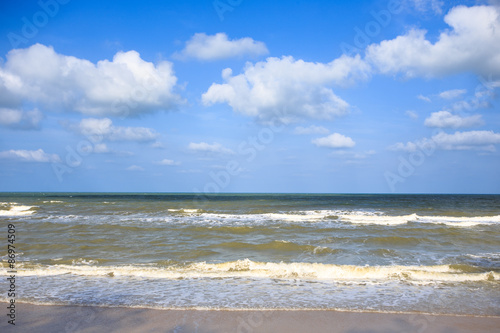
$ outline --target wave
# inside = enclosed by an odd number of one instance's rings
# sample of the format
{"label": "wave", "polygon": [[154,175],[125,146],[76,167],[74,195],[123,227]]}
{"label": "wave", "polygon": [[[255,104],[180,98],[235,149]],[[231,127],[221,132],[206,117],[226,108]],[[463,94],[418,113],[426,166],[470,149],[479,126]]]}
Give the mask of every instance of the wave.
{"label": "wave", "polygon": [[7,210],[0,210],[0,216],[24,216],[31,215],[35,213],[35,211],[31,209],[38,207],[37,206],[33,206],[19,205],[16,203],[10,203],[8,204],[12,206]]}
{"label": "wave", "polygon": [[210,246],[210,247],[215,248],[222,248],[250,250],[265,251],[271,250],[273,251],[294,252],[305,252],[315,254],[337,253],[341,250],[336,249],[332,249],[327,247],[310,245],[303,245],[297,244],[293,242],[281,240],[260,244],[253,244],[241,242],[230,242],[222,243]]}
{"label": "wave", "polygon": [[[98,266],[85,262],[75,265],[59,264],[46,266],[37,264],[20,263],[18,269],[18,276],[50,276],[68,274],[83,276],[120,277],[131,277],[165,279],[216,278],[260,278],[283,279],[326,280],[334,282],[349,283],[383,282],[400,281],[410,283],[450,283],[473,282],[492,282],[496,283],[500,281],[500,273],[492,271],[486,272],[477,270],[473,267],[465,265],[402,266],[367,266],[339,265],[301,262],[291,263],[256,262],[248,259],[220,263],[213,263],[199,262],[182,265],[176,265],[160,267],[156,265]],[[0,270],[1,275],[8,275],[6,266]]]}
{"label": "wave", "polygon": [[417,214],[405,215],[401,216],[397,216],[377,215],[358,212],[358,213],[346,215],[341,215],[340,220],[342,221],[359,224],[366,224],[389,225],[394,225],[405,224],[412,221],[416,221],[418,218]]}
{"label": "wave", "polygon": [[168,209],[168,211],[173,212],[188,213],[192,216],[206,219],[229,220],[242,220],[285,221],[315,221],[327,218],[336,218],[336,216],[340,211],[329,210],[299,211],[268,213],[233,214],[227,213],[207,212],[203,210],[195,209]]}
{"label": "wave", "polygon": [[262,214],[266,217],[272,220],[297,221],[315,221],[324,219],[333,215],[331,211],[304,211],[302,212],[298,212],[293,214],[289,213],[276,213]]}
{"label": "wave", "polygon": [[180,209],[168,209],[169,212],[182,213],[189,213],[187,214],[196,213],[200,213],[204,210],[198,209],[186,209],[182,208]]}
{"label": "wave", "polygon": [[482,253],[480,254],[469,254],[465,255],[463,261],[471,265],[476,266],[483,267],[487,269],[491,269],[500,270],[500,253]]}
{"label": "wave", "polygon": [[488,216],[466,217],[442,216],[417,216],[417,221],[421,223],[431,223],[444,224],[449,226],[460,227],[468,227],[486,224],[491,224],[500,223],[500,215],[495,216]]}
{"label": "wave", "polygon": [[[102,211],[100,215],[88,215],[88,211],[81,213],[77,210],[71,212],[70,208],[54,215],[37,214],[37,217],[50,221],[69,221],[77,219],[82,223],[109,224],[118,224],[132,222],[156,223],[160,224],[169,223],[208,224],[212,226],[230,226],[234,227],[264,225],[268,226],[275,223],[286,223],[305,226],[323,222],[327,227],[332,225],[367,225],[398,226],[413,223],[445,225],[451,227],[474,227],[480,225],[500,225],[500,215],[488,216],[446,216],[436,215],[428,216],[415,213],[398,215],[392,215],[379,211],[357,210],[305,210],[258,213],[234,213],[210,212],[202,209],[186,208],[172,208],[151,212],[130,212],[125,209],[121,211]],[[23,216],[35,214],[34,206],[26,206],[13,203],[3,203],[4,210],[0,210],[0,216]]]}
{"label": "wave", "polygon": [[337,222],[354,224],[377,225],[387,225],[392,226],[410,223],[418,223],[441,224],[454,227],[471,227],[479,225],[496,224],[500,223],[500,215],[492,216],[463,217],[451,216],[420,216],[415,213],[406,215],[386,215],[380,212],[352,211],[324,210],[317,210],[313,211],[301,211],[278,213],[254,214],[228,214],[206,213],[190,214],[194,217],[198,217],[204,221],[231,222],[317,222]]}
{"label": "wave", "polygon": [[444,225],[456,227],[471,227],[479,225],[500,223],[500,215],[492,216],[463,217],[451,216],[420,216],[416,214],[397,216],[380,215],[361,213],[357,213],[355,214],[343,215],[339,216],[341,221],[349,222],[359,224],[395,225],[407,224],[411,222],[416,223],[442,224]]}
{"label": "wave", "polygon": [[364,243],[382,245],[399,246],[403,246],[405,247],[410,246],[414,246],[418,244],[428,242],[430,239],[423,237],[399,236],[373,236],[371,237],[367,237],[361,241]]}

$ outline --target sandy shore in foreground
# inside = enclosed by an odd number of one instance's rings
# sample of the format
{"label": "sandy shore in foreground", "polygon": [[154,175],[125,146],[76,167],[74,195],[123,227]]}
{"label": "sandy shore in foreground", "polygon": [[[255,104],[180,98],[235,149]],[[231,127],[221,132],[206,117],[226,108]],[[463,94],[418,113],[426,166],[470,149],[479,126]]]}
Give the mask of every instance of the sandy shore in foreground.
{"label": "sandy shore in foreground", "polygon": [[305,310],[253,311],[199,310],[164,310],[133,308],[122,308],[36,305],[16,302],[16,326],[8,324],[7,303],[0,303],[4,313],[1,317],[0,332],[28,332],[32,333],[63,332],[195,332],[203,333],[214,332],[236,332],[240,333],[257,332],[335,332],[358,333],[378,332],[382,333],[465,332],[496,332],[500,327],[500,317],[455,316],[441,315],[385,313],[326,311]]}

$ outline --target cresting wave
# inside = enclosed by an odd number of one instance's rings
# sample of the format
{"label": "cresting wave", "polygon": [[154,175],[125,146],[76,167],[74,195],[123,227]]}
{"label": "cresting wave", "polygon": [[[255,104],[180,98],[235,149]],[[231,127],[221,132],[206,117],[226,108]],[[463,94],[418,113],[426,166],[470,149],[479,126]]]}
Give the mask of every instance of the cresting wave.
{"label": "cresting wave", "polygon": [[236,214],[208,213],[193,209],[169,209],[170,212],[183,213],[188,216],[197,217],[204,220],[221,221],[240,221],[247,222],[254,221],[258,222],[273,221],[298,222],[315,222],[333,220],[339,222],[345,222],[355,224],[390,225],[397,225],[411,223],[419,223],[442,224],[457,227],[470,227],[478,225],[500,223],[500,215],[492,216],[461,217],[451,216],[420,216],[416,214],[402,215],[396,216],[386,215],[380,212],[329,210],[300,211],[276,213],[256,214]]}
{"label": "cresting wave", "polygon": [[8,209],[0,210],[0,216],[22,216],[31,215],[35,213],[35,211],[31,209],[38,207],[36,206],[32,206],[20,205],[16,203],[2,203],[1,206],[10,206],[10,208]]}
{"label": "cresting wave", "polygon": [[[109,218],[104,222],[109,223],[121,222],[124,218],[133,218],[138,221],[151,222],[177,222],[180,217],[190,223],[207,223],[221,225],[232,223],[237,225],[246,224],[265,224],[278,222],[297,223],[309,223],[326,222],[343,223],[355,225],[379,225],[394,226],[412,223],[439,224],[454,227],[472,227],[480,225],[489,225],[500,224],[500,215],[488,216],[442,216],[438,215],[426,216],[421,216],[415,213],[404,215],[389,215],[380,211],[348,210],[304,210],[261,213],[229,213],[190,208],[173,208],[161,209],[153,214],[138,214],[133,216],[126,212],[114,211],[110,213],[106,208],[99,217],[93,216],[91,220],[97,221],[101,218]],[[2,202],[0,206],[0,216],[9,217],[36,216],[51,220],[78,220],[84,223],[90,218],[86,215],[81,215],[76,211],[72,214],[53,215],[46,216],[38,210],[39,206],[18,204],[14,202]],[[45,200],[43,204],[65,203],[58,200]],[[108,203],[104,201],[102,208]]]}
{"label": "cresting wave", "polygon": [[[50,276],[68,274],[82,276],[120,277],[129,277],[163,279],[218,278],[259,278],[282,279],[326,280],[334,282],[362,283],[371,282],[381,283],[393,281],[402,281],[410,283],[449,283],[472,282],[487,282],[498,283],[500,279],[500,273],[492,271],[486,272],[480,272],[472,266],[462,265],[405,266],[366,266],[340,265],[313,263],[287,263],[257,262],[246,259],[221,263],[212,263],[200,262],[182,265],[170,265],[162,267],[155,265],[98,266],[93,264],[61,265],[20,264],[18,270],[18,276]],[[8,275],[5,267],[0,270],[1,275]]]}
{"label": "cresting wave", "polygon": [[393,225],[405,224],[410,222],[421,223],[442,224],[457,227],[469,227],[478,225],[500,223],[500,215],[494,216],[461,217],[443,216],[420,216],[416,214],[401,216],[373,215],[360,215],[356,214],[354,215],[342,215],[341,220],[353,223],[364,224]]}
{"label": "cresting wave", "polygon": [[198,209],[168,209],[169,212],[182,213],[198,213],[203,211],[199,209]]}

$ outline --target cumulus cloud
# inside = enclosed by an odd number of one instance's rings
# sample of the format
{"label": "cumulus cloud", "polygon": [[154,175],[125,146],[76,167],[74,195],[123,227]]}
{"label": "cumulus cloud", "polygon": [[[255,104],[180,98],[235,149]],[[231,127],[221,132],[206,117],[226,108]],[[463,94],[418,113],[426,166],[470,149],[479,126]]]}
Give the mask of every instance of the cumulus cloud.
{"label": "cumulus cloud", "polygon": [[419,149],[424,149],[421,147],[433,147],[445,150],[478,150],[495,151],[495,145],[500,143],[500,133],[496,133],[492,131],[472,131],[460,132],[458,131],[452,134],[441,132],[429,138],[425,138],[414,142],[402,143],[398,143],[388,148],[391,150],[395,150],[411,152],[417,151]]}
{"label": "cumulus cloud", "polygon": [[[473,7],[457,6],[451,9],[443,19],[451,29],[444,30],[435,41],[428,40],[425,30],[411,29],[406,34],[368,46],[363,59],[358,55],[354,57],[344,55],[328,63],[312,63],[286,56],[281,58],[271,57],[254,64],[248,62],[242,73],[234,75],[230,67],[222,71],[223,83],[213,83],[202,96],[203,103],[208,106],[217,103],[227,103],[235,112],[254,117],[262,121],[278,120],[286,124],[303,118],[322,119],[331,119],[349,113],[350,105],[333,92],[331,85],[344,85],[368,78],[374,73],[391,74],[402,74],[408,77],[420,76],[427,77],[435,77],[460,73],[474,73],[482,77],[498,77],[500,73],[500,9],[493,6],[482,5]],[[443,5],[442,1],[426,0],[415,0],[413,6],[420,8],[431,8],[436,12],[440,11]],[[459,89],[452,91],[442,92],[440,97],[450,99],[459,97],[465,92]],[[419,95],[419,99],[430,102],[430,97]],[[455,107],[475,107],[469,103]]]}
{"label": "cumulus cloud", "polygon": [[210,144],[203,142],[199,142],[201,143],[190,143],[187,148],[195,152],[206,152],[210,153],[229,154],[234,154],[234,152],[230,149],[226,148],[219,143],[216,143]]}
{"label": "cumulus cloud", "polygon": [[351,138],[338,133],[334,133],[326,137],[319,138],[312,140],[312,143],[319,147],[336,148],[350,148],[355,146],[355,143]]}
{"label": "cumulus cloud", "polygon": [[249,37],[238,39],[229,40],[227,35],[224,33],[218,33],[214,35],[207,35],[204,33],[196,33],[190,40],[186,42],[186,47],[179,53],[174,56],[182,59],[191,58],[210,61],[213,60],[217,60],[246,55],[251,55],[255,56],[267,54],[268,50],[263,42],[255,41]]}
{"label": "cumulus cloud", "polygon": [[53,48],[40,44],[36,44],[28,48],[11,50],[7,55],[5,63],[0,66],[0,92],[5,92],[15,100],[11,104],[27,101],[37,105],[63,111],[76,111],[87,115],[102,116],[110,115],[117,116],[130,116],[158,110],[170,110],[183,100],[173,91],[177,80],[170,62],[165,61],[155,64],[143,60],[136,51],[120,52],[116,53],[112,61],[106,60],[99,61],[95,64],[87,60],[56,53]]}
{"label": "cumulus cloud", "polygon": [[440,97],[444,99],[452,99],[457,98],[466,93],[468,91],[465,89],[454,89],[452,90],[444,91],[439,94]]}
{"label": "cumulus cloud", "polygon": [[11,128],[16,129],[24,129],[26,130],[39,128],[39,124],[43,117],[43,114],[36,108],[30,111],[24,111],[20,109],[0,108],[0,125]]}
{"label": "cumulus cloud", "polygon": [[366,60],[370,62],[382,73],[402,73],[409,77],[416,76],[432,77],[465,72],[470,72],[484,76],[491,75],[500,75],[500,31],[499,8],[492,6],[476,6],[470,7],[458,6],[451,9],[443,20],[452,28],[442,32],[434,44],[426,38],[426,30],[414,29],[410,30],[407,34],[394,39],[371,45],[366,49]]}
{"label": "cumulus cloud", "polygon": [[8,159],[26,162],[40,162],[44,163],[55,162],[59,162],[61,161],[60,157],[56,154],[49,154],[45,153],[41,148],[37,150],[11,150],[0,152],[0,159]]}
{"label": "cumulus cloud", "polygon": [[321,126],[310,125],[312,126],[306,127],[299,126],[295,128],[293,133],[298,135],[311,134],[328,134],[329,132],[330,131],[326,128]]}
{"label": "cumulus cloud", "polygon": [[110,141],[124,141],[147,142],[155,141],[160,135],[153,129],[142,127],[126,127],[114,126],[111,119],[107,118],[98,119],[94,118],[87,118],[81,120],[79,124],[75,124],[69,125],[69,128],[78,133],[87,137],[91,138],[95,141],[109,140]]}
{"label": "cumulus cloud", "polygon": [[455,132],[454,134],[440,133],[432,137],[432,140],[436,142],[441,149],[450,150],[463,150],[478,149],[491,150],[492,145],[500,143],[500,134],[492,131],[470,131],[466,132]]}
{"label": "cumulus cloud", "polygon": [[215,103],[228,103],[234,111],[263,120],[276,119],[287,123],[303,118],[329,119],[346,114],[349,110],[349,104],[336,95],[327,85],[332,84],[346,84],[355,80],[367,78],[369,74],[369,67],[359,56],[349,57],[345,55],[329,63],[315,63],[296,60],[291,56],[279,58],[271,57],[255,64],[247,63],[243,73],[233,76],[231,69],[227,68],[221,73],[225,83],[221,84],[213,83],[209,89],[202,96],[202,100],[205,105],[211,105]]}
{"label": "cumulus cloud", "polygon": [[425,120],[424,124],[429,127],[448,128],[461,128],[479,126],[484,124],[481,115],[475,115],[467,117],[462,117],[458,115],[455,115],[447,111],[441,111],[432,113],[430,117]]}

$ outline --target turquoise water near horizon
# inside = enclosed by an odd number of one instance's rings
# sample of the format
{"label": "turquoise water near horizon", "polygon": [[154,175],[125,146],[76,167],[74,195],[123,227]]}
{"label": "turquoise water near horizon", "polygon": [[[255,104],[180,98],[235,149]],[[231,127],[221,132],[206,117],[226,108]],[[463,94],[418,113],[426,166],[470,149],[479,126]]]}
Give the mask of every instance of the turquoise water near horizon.
{"label": "turquoise water near horizon", "polygon": [[[230,194],[205,195],[178,193],[0,193],[0,219],[6,236],[8,223],[16,227],[17,271],[19,283],[19,301],[47,304],[75,304],[172,308],[261,309],[266,308],[436,312],[458,314],[500,315],[500,195],[372,194]],[[0,276],[8,275],[7,256],[3,255]],[[3,278],[0,287],[6,290],[7,285]],[[8,300],[3,294],[0,300]]]}

